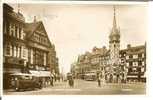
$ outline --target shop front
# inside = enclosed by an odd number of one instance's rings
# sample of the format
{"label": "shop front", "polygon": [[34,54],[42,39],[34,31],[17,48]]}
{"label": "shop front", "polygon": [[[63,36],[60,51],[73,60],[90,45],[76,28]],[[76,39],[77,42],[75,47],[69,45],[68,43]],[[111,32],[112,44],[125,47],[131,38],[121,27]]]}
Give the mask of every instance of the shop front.
{"label": "shop front", "polygon": [[4,68],[3,71],[3,89],[9,89],[13,88],[14,84],[13,86],[14,82],[14,78],[10,75],[16,73],[20,73],[21,71],[21,69],[13,68],[14,69],[10,68]]}
{"label": "shop front", "polygon": [[44,84],[41,86],[46,87],[50,85],[50,78],[51,72],[49,71],[42,71],[30,70],[29,72],[34,75],[38,77],[42,80],[42,84]]}

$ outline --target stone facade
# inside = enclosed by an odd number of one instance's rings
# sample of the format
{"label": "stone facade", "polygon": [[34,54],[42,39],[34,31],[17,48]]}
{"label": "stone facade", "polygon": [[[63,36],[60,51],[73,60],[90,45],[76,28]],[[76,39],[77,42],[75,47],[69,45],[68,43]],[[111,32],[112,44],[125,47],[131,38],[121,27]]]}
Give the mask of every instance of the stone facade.
{"label": "stone facade", "polygon": [[[58,61],[56,55],[55,46],[51,43],[49,39],[42,21],[38,21],[34,20],[34,22],[28,23],[25,22],[25,19],[23,15],[19,12],[14,12],[12,7],[7,4],[4,4],[3,7],[3,49],[3,60],[3,76],[4,88],[11,88],[11,81],[12,79],[10,75],[14,73],[30,73],[37,72],[41,73],[41,75],[46,77],[50,77],[51,72],[53,72],[53,70],[56,70],[55,73],[59,73],[58,65]],[[45,82],[47,81],[45,77],[44,81],[44,85],[46,84]]]}

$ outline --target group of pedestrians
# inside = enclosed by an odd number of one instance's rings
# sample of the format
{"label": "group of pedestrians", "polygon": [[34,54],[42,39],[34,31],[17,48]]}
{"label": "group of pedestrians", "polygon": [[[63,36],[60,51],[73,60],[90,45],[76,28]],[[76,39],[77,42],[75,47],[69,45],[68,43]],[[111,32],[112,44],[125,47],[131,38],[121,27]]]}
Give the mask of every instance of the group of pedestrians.
{"label": "group of pedestrians", "polygon": [[[68,75],[67,78],[68,84],[70,87],[74,87],[74,79],[72,75]],[[98,86],[101,87],[101,84],[103,80],[102,81],[102,76],[104,75],[98,74],[97,77]],[[60,82],[60,78],[59,80],[58,77],[54,77],[53,74],[50,79],[50,82],[51,86],[54,86],[54,79],[56,82],[57,78]]]}
{"label": "group of pedestrians", "polygon": [[54,82],[56,82],[58,80],[60,83],[60,79],[61,79],[59,75],[51,75],[50,78],[50,82],[51,86],[54,86]]}
{"label": "group of pedestrians", "polygon": [[[62,79],[62,81],[64,81],[63,78],[58,77],[60,76],[56,76],[52,75],[50,77],[50,85],[53,86],[54,86],[54,81],[55,83],[58,79],[58,82],[60,82],[60,79]],[[68,75],[70,76],[67,76],[68,85],[71,87],[74,87],[74,79],[72,75]]]}

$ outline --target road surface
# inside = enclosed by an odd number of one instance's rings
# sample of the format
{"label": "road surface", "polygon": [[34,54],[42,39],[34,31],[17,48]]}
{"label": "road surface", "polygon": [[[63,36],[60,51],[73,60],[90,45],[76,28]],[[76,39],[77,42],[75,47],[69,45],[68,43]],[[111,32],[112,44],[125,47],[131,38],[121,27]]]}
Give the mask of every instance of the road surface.
{"label": "road surface", "polygon": [[125,95],[131,94],[135,94],[139,95],[147,93],[146,92],[146,84],[144,83],[139,83],[123,84],[115,83],[117,84],[108,83],[110,84],[103,83],[101,87],[98,87],[98,83],[95,81],[89,81],[79,80],[75,80],[74,83],[75,83],[73,88],[71,87],[69,87],[68,82],[56,82],[53,87],[51,86],[45,87],[47,88],[33,90],[23,91],[17,92],[13,90],[4,90],[4,95],[109,95],[114,94],[112,95],[121,94],[127,94]]}

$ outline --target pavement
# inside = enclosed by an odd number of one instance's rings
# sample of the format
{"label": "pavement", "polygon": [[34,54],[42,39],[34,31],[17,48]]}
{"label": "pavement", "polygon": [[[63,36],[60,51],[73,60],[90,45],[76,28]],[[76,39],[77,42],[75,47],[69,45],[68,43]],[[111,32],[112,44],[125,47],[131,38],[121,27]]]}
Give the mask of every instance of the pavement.
{"label": "pavement", "polygon": [[117,83],[116,84],[112,83],[100,83],[102,84],[101,87],[98,87],[98,83],[95,81],[88,81],[80,80],[76,79],[75,81],[74,79],[74,86],[73,88],[68,85],[68,82],[55,82],[53,88],[52,86],[44,87],[46,88],[25,91],[17,92],[13,90],[4,90],[3,93],[5,95],[145,95],[146,93],[146,84],[144,83],[129,83],[125,84]]}

